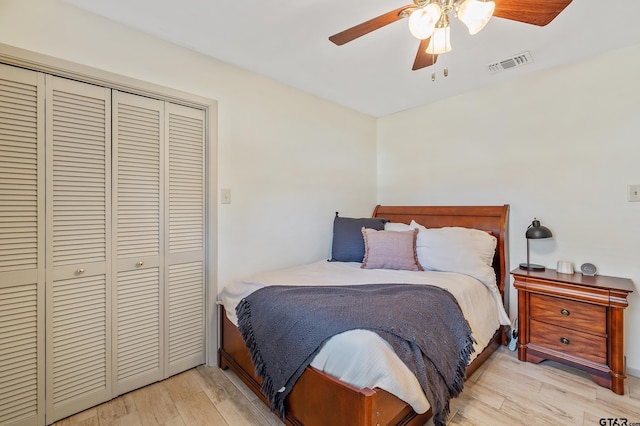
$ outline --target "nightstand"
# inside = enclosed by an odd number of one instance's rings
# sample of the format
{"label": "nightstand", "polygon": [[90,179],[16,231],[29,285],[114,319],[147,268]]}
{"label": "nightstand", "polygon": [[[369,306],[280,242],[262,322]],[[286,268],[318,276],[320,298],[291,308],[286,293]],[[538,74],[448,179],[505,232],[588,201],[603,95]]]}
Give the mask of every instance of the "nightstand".
{"label": "nightstand", "polygon": [[518,360],[538,363],[547,359],[575,367],[586,372],[600,385],[609,388],[617,394],[624,395],[624,330],[623,311],[628,306],[627,297],[634,289],[633,282],[629,279],[606,276],[586,276],[579,273],[563,274],[551,269],[540,271],[531,271],[516,269],[511,272],[515,280],[513,285],[518,291],[518,321],[519,325]]}

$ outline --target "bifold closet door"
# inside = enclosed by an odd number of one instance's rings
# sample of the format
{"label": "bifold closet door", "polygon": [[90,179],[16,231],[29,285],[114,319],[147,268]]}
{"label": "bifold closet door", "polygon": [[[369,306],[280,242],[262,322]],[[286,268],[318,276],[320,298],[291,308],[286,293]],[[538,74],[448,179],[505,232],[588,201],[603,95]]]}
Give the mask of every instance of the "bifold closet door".
{"label": "bifold closet door", "polygon": [[44,74],[0,64],[0,424],[13,426],[42,424],[44,420],[44,266],[44,158]]}
{"label": "bifold closet door", "polygon": [[205,127],[206,123],[204,111],[168,103],[165,106],[166,171],[165,208],[167,218],[165,262],[165,275],[167,294],[165,300],[165,341],[167,357],[165,374],[169,376],[201,364],[205,362],[205,181]]}
{"label": "bifold closet door", "polygon": [[114,396],[170,376],[203,363],[205,359],[204,238],[204,111],[143,97],[113,91],[114,122],[113,132],[114,264],[114,338],[113,343],[114,367]]}
{"label": "bifold closet door", "polygon": [[114,395],[118,395],[164,378],[163,311],[164,290],[163,285],[162,253],[164,241],[162,230],[164,219],[163,165],[164,154],[161,148],[164,137],[164,101],[113,91],[113,214],[114,230],[113,247],[114,251],[113,264],[113,311],[114,315],[113,346],[114,366],[113,375]]}
{"label": "bifold closet door", "polygon": [[47,75],[46,80],[46,208],[47,216],[46,249],[47,270],[46,283],[46,419],[49,423],[95,405],[111,398],[111,296],[110,292],[111,266],[111,190],[111,94],[109,89]]}

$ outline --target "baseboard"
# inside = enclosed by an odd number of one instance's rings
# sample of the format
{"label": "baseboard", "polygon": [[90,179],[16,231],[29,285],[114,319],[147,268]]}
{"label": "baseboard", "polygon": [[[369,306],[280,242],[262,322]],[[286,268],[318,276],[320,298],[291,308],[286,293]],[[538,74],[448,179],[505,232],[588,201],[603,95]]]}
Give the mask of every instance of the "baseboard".
{"label": "baseboard", "polygon": [[626,375],[631,376],[633,376],[637,378],[640,378],[640,369],[632,368],[631,368],[627,366],[626,371]]}

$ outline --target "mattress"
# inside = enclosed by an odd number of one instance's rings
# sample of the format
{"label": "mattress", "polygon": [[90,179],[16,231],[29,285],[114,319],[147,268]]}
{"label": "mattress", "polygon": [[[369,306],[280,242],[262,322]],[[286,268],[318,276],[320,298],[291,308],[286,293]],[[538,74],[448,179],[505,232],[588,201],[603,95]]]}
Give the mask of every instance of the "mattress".
{"label": "mattress", "polygon": [[[224,305],[229,320],[237,326],[235,308],[240,300],[260,288],[271,285],[355,285],[362,284],[395,283],[438,286],[447,290],[456,298],[476,340],[474,358],[486,347],[500,325],[509,325],[508,317],[500,300],[493,289],[471,276],[452,272],[392,270],[384,269],[360,269],[361,264],[353,262],[330,262],[323,260],[318,262],[258,274],[226,286],[220,293],[220,303]],[[395,353],[390,344],[375,333],[367,330],[352,330],[335,336],[327,340],[312,362],[311,366],[355,387],[362,388],[381,388],[408,403],[419,414],[426,412],[430,406],[416,378]]]}

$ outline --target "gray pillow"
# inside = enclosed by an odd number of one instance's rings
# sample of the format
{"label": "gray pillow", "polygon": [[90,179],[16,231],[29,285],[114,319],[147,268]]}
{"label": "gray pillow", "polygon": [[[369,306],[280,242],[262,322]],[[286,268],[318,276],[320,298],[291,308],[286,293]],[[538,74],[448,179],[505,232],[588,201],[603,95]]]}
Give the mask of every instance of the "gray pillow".
{"label": "gray pillow", "polygon": [[365,254],[365,248],[363,235],[361,230],[363,227],[378,230],[384,230],[384,224],[389,220],[381,218],[353,218],[339,217],[337,211],[334,219],[333,230],[332,255],[330,261],[355,262],[362,262]]}

